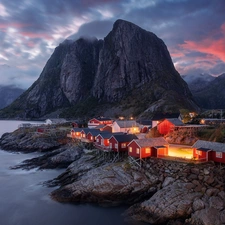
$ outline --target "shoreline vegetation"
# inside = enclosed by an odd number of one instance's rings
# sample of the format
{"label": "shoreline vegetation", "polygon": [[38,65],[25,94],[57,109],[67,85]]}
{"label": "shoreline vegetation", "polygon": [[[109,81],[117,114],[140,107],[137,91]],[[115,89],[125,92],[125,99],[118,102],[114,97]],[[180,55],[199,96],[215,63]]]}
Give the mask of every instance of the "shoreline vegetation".
{"label": "shoreline vegetation", "polygon": [[225,182],[224,178],[225,173],[223,168],[219,165],[209,162],[200,164],[196,164],[188,162],[179,162],[153,158],[148,158],[141,168],[129,162],[128,158],[113,163],[108,160],[104,159],[98,150],[86,145],[73,141],[65,136],[71,129],[63,127],[58,127],[47,133],[41,133],[35,132],[35,128],[18,129],[11,133],[7,133],[3,134],[0,140],[0,146],[3,150],[28,153],[36,151],[44,153],[41,156],[23,161],[18,165],[16,165],[10,169],[24,169],[29,170],[35,168],[42,170],[43,169],[65,168],[64,172],[54,179],[43,183],[48,186],[57,188],[50,195],[52,199],[60,202],[81,203],[91,202],[104,206],[117,206],[121,204],[126,204],[130,207],[124,214],[124,219],[131,222],[138,221],[145,222],[151,224],[184,225],[205,225],[212,224],[217,225],[225,223],[225,195],[224,186]]}

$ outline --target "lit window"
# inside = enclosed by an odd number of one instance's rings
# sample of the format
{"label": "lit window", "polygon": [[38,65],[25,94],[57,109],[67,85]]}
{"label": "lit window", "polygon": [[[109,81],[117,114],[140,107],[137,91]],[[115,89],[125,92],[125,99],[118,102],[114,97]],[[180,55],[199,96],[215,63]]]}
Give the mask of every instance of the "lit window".
{"label": "lit window", "polygon": [[140,153],[140,149],[138,148],[136,148],[136,153],[139,154]]}
{"label": "lit window", "polygon": [[91,135],[91,140],[93,140],[93,137]]}
{"label": "lit window", "polygon": [[129,147],[129,152],[132,152],[132,147]]}
{"label": "lit window", "polygon": [[216,158],[222,158],[222,152],[216,152]]}
{"label": "lit window", "polygon": [[196,150],[196,155],[197,155],[201,156],[202,154],[202,152],[198,150]]}
{"label": "lit window", "polygon": [[150,148],[146,148],[145,152],[147,153],[145,154],[149,154],[150,152]]}
{"label": "lit window", "polygon": [[121,146],[122,148],[126,148],[126,143],[122,143]]}

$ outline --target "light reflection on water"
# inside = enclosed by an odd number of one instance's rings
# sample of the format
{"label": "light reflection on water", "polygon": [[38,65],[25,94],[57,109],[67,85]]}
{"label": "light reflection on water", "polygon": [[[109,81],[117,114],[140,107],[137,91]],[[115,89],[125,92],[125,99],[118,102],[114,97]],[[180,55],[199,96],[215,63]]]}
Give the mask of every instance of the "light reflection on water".
{"label": "light reflection on water", "polygon": [[[33,169],[29,171],[20,169],[12,170],[9,168],[19,163],[26,159],[36,157],[38,153],[21,154],[15,153],[11,153],[1,150],[0,151],[0,224],[3,225],[77,225],[127,225],[123,220],[122,214],[126,208],[124,206],[113,208],[104,208],[88,204],[64,204],[56,202],[50,199],[49,194],[55,188],[48,188],[43,186],[42,183],[50,179],[53,179],[65,170],[39,170]],[[8,126],[6,121],[0,121],[0,137],[5,131],[9,132],[17,128],[21,121],[8,121]],[[11,129],[3,129],[7,127]]]}

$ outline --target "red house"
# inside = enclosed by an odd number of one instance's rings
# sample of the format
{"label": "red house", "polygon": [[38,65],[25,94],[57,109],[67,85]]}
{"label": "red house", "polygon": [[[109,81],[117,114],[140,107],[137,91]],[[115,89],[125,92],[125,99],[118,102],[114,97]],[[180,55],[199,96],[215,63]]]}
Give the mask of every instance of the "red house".
{"label": "red house", "polygon": [[169,133],[170,131],[174,129],[174,127],[179,126],[180,126],[184,125],[182,121],[177,118],[173,118],[169,119],[165,119],[157,125],[157,130],[158,130],[160,134],[165,135]]}
{"label": "red house", "polygon": [[133,134],[119,134],[115,135],[113,134],[109,140],[109,147],[112,151],[119,152],[124,152],[128,150],[128,145],[133,139],[137,139],[137,136]]}
{"label": "red house", "polygon": [[101,131],[106,131],[112,133],[112,126],[110,125],[101,124],[101,125],[96,126],[95,129],[99,129]]}
{"label": "red house", "polygon": [[111,125],[113,122],[113,120],[109,118],[106,118],[102,117],[100,118],[94,118],[88,121],[88,128],[95,128],[96,126],[104,124],[105,125]]}
{"label": "red house", "polygon": [[97,131],[99,135],[100,131],[101,130],[97,129],[83,128],[81,131],[80,137],[81,135],[81,141],[88,142],[92,141],[90,135],[89,138],[91,139],[88,139],[88,133],[91,131],[95,131],[93,132]]}
{"label": "red house", "polygon": [[197,160],[204,161],[212,161],[221,163],[225,163],[225,145],[224,143],[214,142],[199,140],[192,146],[193,150],[193,158]]}
{"label": "red house", "polygon": [[80,139],[81,135],[81,133],[82,129],[80,128],[75,128],[71,129],[71,132],[70,133],[72,138]]}
{"label": "red house", "polygon": [[168,142],[162,137],[159,137],[155,138],[138,139],[131,141],[128,145],[128,155],[134,158],[138,158],[141,159],[149,157],[157,157],[164,156],[168,155]]}

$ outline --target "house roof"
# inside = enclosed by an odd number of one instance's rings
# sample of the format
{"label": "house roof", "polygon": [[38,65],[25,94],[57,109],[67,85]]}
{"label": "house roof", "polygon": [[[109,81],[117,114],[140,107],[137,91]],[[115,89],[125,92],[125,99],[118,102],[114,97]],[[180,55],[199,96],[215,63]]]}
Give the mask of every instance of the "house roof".
{"label": "house roof", "polygon": [[95,119],[99,121],[113,121],[111,120],[113,119],[104,117],[101,117],[97,118],[93,118],[89,120],[91,120]]}
{"label": "house roof", "polygon": [[108,139],[114,135],[124,135],[124,133],[122,132],[110,133],[112,132],[105,132],[98,134],[101,135],[103,139]]}
{"label": "house roof", "polygon": [[120,128],[127,128],[136,127],[140,125],[140,124],[135,121],[131,120],[133,121],[126,120],[128,121],[124,120],[117,120],[119,121],[115,121],[118,125]]}
{"label": "house roof", "polygon": [[106,127],[111,127],[111,123],[110,126],[105,124],[101,124],[97,126],[96,125],[95,129],[100,129]]}
{"label": "house roof", "polygon": [[154,115],[152,119],[153,120],[157,121],[160,120],[167,118],[179,118],[180,114],[181,113],[158,113]]}
{"label": "house roof", "polygon": [[168,145],[168,142],[162,137],[157,137],[155,138],[151,138],[141,139],[133,140],[141,147],[161,147],[165,145]]}
{"label": "house roof", "polygon": [[83,128],[82,131],[84,131],[85,134],[89,134],[87,133],[91,131],[96,131],[100,132],[100,130],[99,129],[87,128]]}
{"label": "house roof", "polygon": [[202,147],[202,149],[206,149],[215,151],[220,152],[225,152],[225,143],[214,142],[199,140],[197,141],[196,141],[192,147],[195,148],[199,149],[199,151]]}
{"label": "house roof", "polygon": [[149,126],[153,125],[152,124],[152,120],[138,120],[137,122],[142,125]]}
{"label": "house roof", "polygon": [[177,118],[167,118],[164,120],[167,120],[176,126],[183,126],[184,124],[182,121]]}
{"label": "house roof", "polygon": [[133,134],[117,134],[115,135],[114,133],[110,139],[113,137],[118,141],[116,142],[121,142],[119,143],[124,142],[130,142],[134,139],[137,139],[137,136]]}

